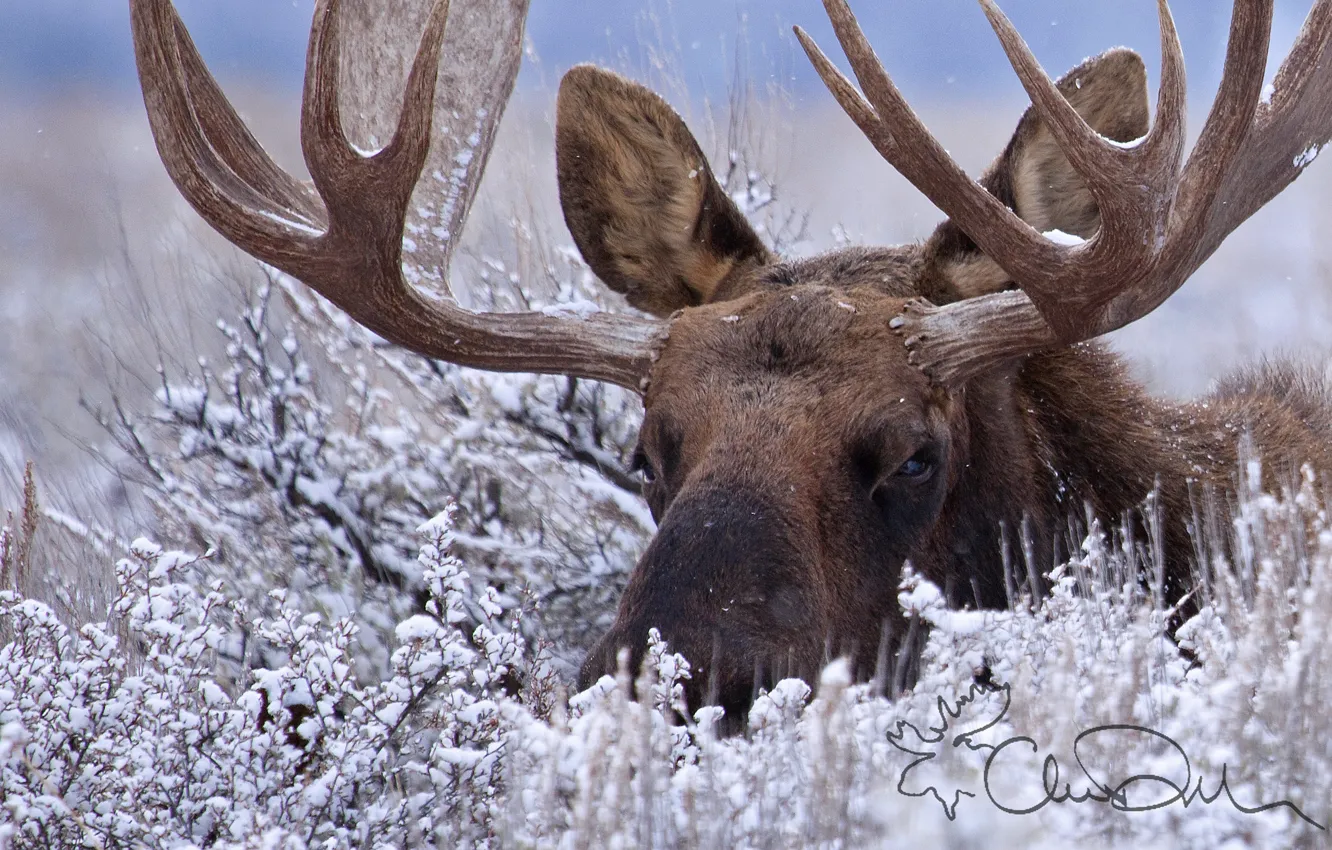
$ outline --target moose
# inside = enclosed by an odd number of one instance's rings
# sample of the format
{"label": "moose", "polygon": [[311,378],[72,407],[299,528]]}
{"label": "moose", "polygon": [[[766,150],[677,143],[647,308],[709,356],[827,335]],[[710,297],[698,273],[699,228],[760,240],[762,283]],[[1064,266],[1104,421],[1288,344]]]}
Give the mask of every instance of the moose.
{"label": "moose", "polygon": [[[1235,0],[1221,84],[1197,141],[1186,156],[1184,62],[1167,3],[1159,1],[1162,61],[1155,112],[1151,115],[1144,62],[1129,49],[1110,49],[1052,81],[993,0],[980,2],[1031,102],[1009,143],[977,181],[964,173],[912,111],[873,52],[845,0],[823,2],[859,87],[843,75],[802,29],[795,34],[831,94],[879,153],[948,216],[927,240],[894,248],[852,247],[805,259],[774,256],[727,196],[683,120],[653,92],[607,70],[581,65],[566,73],[558,93],[556,146],[559,193],[568,229],[591,270],[640,313],[478,312],[422,295],[402,274],[404,219],[432,142],[432,108],[448,3],[435,2],[406,82],[401,116],[390,142],[373,155],[352,148],[343,134],[339,101],[339,0],[320,0],[314,14],[300,122],[310,185],[284,173],[253,139],[201,60],[169,0],[130,0],[140,79],[159,153],[176,185],[201,216],[235,245],[306,284],[384,339],[430,358],[481,369],[564,375],[616,384],[641,395],[645,413],[633,462],[658,529],[628,581],[612,628],[582,667],[583,685],[614,669],[621,647],[640,655],[653,626],[696,666],[688,698],[744,713],[773,658],[808,677],[833,649],[857,652],[862,677],[886,634],[901,646],[911,631],[896,601],[904,563],[945,589],[950,604],[1000,608],[1008,602],[1004,555],[1017,528],[1039,564],[1057,557],[1072,512],[1118,522],[1153,496],[1162,521],[1163,593],[1174,602],[1186,595],[1199,563],[1189,535],[1190,499],[1199,486],[1233,491],[1242,436],[1263,456],[1269,484],[1302,469],[1332,470],[1332,406],[1319,381],[1298,366],[1266,365],[1235,375],[1204,399],[1181,405],[1154,399],[1095,338],[1143,317],[1169,298],[1234,229],[1296,178],[1332,134],[1332,0],[1317,0],[1271,88],[1263,93],[1273,0]],[[497,115],[512,89],[514,62],[469,105]],[[522,21],[525,1],[501,5]]]}

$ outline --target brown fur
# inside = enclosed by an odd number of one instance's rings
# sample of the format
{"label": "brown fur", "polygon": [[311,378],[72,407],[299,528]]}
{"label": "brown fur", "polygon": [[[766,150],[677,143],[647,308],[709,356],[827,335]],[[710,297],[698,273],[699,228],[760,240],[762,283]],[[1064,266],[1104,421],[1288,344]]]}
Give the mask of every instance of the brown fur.
{"label": "brown fur", "polygon": [[770,259],[766,249],[714,178],[706,157],[681,120],[657,94],[589,65],[570,69],[562,82],[557,109],[557,166],[562,207],[575,241],[592,268],[609,287],[625,295],[633,306],[658,315],[710,301],[729,274]]}
{"label": "brown fur", "polygon": [[[1013,209],[1038,231],[1056,229],[1089,239],[1099,227],[1100,219],[1094,199],[1082,187],[1082,181],[1059,148],[1051,132],[1031,109],[1022,118],[1007,150],[990,170],[990,176],[1007,171],[1011,176]],[[1061,92],[1086,120],[1104,136],[1117,142],[1128,142],[1147,134],[1149,117],[1145,66],[1138,55],[1121,47],[1087,61],[1064,75],[1059,84]]]}
{"label": "brown fur", "polygon": [[[1152,399],[1105,347],[1088,343],[998,365],[951,394],[933,385],[913,366],[889,323],[913,296],[944,303],[1012,285],[956,226],[945,221],[925,243],[882,249],[850,248],[803,261],[770,258],[712,178],[684,124],[659,99],[609,73],[581,67],[566,78],[560,97],[560,180],[569,228],[595,271],[635,303],[660,314],[681,308],[645,398],[638,464],[652,476],[645,493],[660,528],[630,580],[613,627],[583,668],[585,681],[610,668],[620,645],[641,649],[647,629],[654,626],[696,665],[690,701],[712,696],[736,710],[747,707],[756,672],[812,675],[831,649],[871,662],[885,627],[899,643],[908,630],[895,598],[904,561],[943,587],[954,605],[1003,606],[1007,600],[1000,531],[1027,529],[1038,565],[1051,566],[1067,552],[1069,520],[1089,506],[1108,526],[1137,513],[1157,483],[1165,518],[1166,594],[1177,600],[1188,588],[1194,557],[1188,530],[1191,487],[1232,488],[1239,436],[1250,432],[1275,481],[1306,462],[1330,470],[1331,407],[1322,383],[1288,367],[1267,367],[1232,380],[1199,402],[1179,406]],[[1089,236],[1099,223],[1094,201],[1035,114],[1030,111],[981,182],[1036,227]],[[1058,83],[1075,107],[1099,131],[1123,142],[1144,134],[1147,124],[1145,75],[1137,55],[1119,49],[1082,64]]]}

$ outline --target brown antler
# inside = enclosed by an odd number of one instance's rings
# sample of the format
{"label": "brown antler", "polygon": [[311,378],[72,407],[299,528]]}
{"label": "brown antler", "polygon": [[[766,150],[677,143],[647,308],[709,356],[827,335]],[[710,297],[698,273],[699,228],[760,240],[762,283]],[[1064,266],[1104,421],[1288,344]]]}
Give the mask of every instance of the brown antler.
{"label": "brown antler", "polygon": [[830,91],[883,156],[937,205],[1020,285],[1022,291],[987,295],[939,307],[917,302],[893,323],[905,337],[914,361],[937,381],[955,385],[999,360],[1095,337],[1143,317],[1171,295],[1235,227],[1294,180],[1332,134],[1332,68],[1325,53],[1332,30],[1332,0],[1318,0],[1276,80],[1271,102],[1260,102],[1272,15],[1272,0],[1235,0],[1222,82],[1201,135],[1182,169],[1185,93],[1182,55],[1166,1],[1158,0],[1162,39],[1162,76],[1155,123],[1148,136],[1128,146],[1111,142],[1093,132],[1060,94],[1009,21],[990,0],[980,1],[1016,72],[1059,145],[1098,203],[1102,224],[1094,237],[1078,245],[1057,244],[1041,236],[962,171],[912,112],[874,54],[844,0],[824,0],[832,24],[865,93],[863,98],[802,30],[796,34]]}
{"label": "brown antler", "polygon": [[[130,0],[136,55],[147,110],[161,158],[177,187],[203,218],[228,239],[257,258],[303,281],[373,332],[425,356],[487,370],[563,374],[601,380],[642,392],[655,352],[665,337],[665,322],[601,313],[583,316],[560,312],[472,313],[447,300],[429,300],[404,281],[401,264],[404,223],[411,197],[429,150],[437,68],[449,3],[435,2],[407,81],[401,117],[389,145],[368,157],[355,150],[344,137],[339,106],[338,0],[319,0],[310,36],[302,114],[302,146],[313,186],[292,178],[270,159],[244,125],[205,66],[170,0]],[[472,156],[487,157],[490,139],[485,137]],[[503,100],[477,106],[502,111]],[[509,91],[512,81],[491,91]]]}

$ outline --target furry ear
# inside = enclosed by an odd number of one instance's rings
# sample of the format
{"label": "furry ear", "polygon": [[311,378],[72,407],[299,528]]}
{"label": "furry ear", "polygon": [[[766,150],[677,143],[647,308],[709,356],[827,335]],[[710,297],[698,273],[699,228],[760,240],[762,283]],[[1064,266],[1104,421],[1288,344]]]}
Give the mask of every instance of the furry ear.
{"label": "furry ear", "polygon": [[713,300],[722,286],[736,271],[769,261],[769,252],[711,173],[707,159],[679,116],[656,94],[611,72],[585,65],[570,69],[561,82],[557,108],[556,155],[560,197],[566,223],[587,264],[611,288],[624,294],[632,305],[659,316]]}
{"label": "furry ear", "polygon": [[[981,178],[981,184],[1039,232],[1056,230],[1089,239],[1100,227],[1099,209],[1085,183],[1070,164],[1034,107],[1028,107],[1007,147]],[[1116,142],[1129,142],[1146,135],[1150,123],[1146,71],[1142,59],[1132,50],[1117,48],[1083,62],[1058,80],[1058,89],[1095,131]],[[949,221],[939,227],[926,247],[936,273],[935,292],[922,293],[940,302],[998,291],[1010,284],[1008,276]]]}
{"label": "furry ear", "polygon": [[[1060,150],[1051,132],[1032,107],[1022,117],[1007,150],[992,169],[1007,172],[1015,212],[1040,232],[1058,230],[1088,239],[1100,226],[1099,212],[1088,188]],[[1142,59],[1135,52],[1120,47],[1088,60],[1064,75],[1057,83],[1062,94],[1093,129],[1106,138],[1119,142],[1129,142],[1146,135],[1150,124],[1146,71]]]}

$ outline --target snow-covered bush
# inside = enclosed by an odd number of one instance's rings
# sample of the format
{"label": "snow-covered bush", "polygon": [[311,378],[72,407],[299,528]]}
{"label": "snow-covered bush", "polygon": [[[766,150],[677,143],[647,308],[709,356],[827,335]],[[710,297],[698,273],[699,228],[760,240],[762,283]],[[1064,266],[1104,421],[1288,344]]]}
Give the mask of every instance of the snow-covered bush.
{"label": "snow-covered bush", "polygon": [[[369,685],[354,674],[350,649],[355,626],[286,607],[286,593],[274,591],[275,618],[252,618],[244,605],[219,593],[220,582],[202,594],[186,579],[204,559],[165,551],[141,538],[116,568],[120,593],[103,620],[71,631],[48,607],[8,591],[0,594],[0,614],[16,636],[0,652],[0,797],[5,815],[0,844],[32,848],[222,846],[272,840],[277,833],[302,846],[398,847],[420,834],[445,847],[494,832],[499,800],[498,754],[503,744],[500,703],[512,699],[511,682],[530,667],[521,640],[493,593],[475,600],[460,562],[448,555],[450,517],[447,513],[424,525],[420,562],[429,597],[425,613],[403,621],[387,680]],[[287,659],[281,666],[254,670],[240,688],[231,688],[215,676],[219,653],[245,654],[245,647],[231,646],[238,623]],[[482,622],[470,631],[459,627],[473,618],[468,603],[480,609]],[[528,692],[525,704],[539,704],[550,696]]]}
{"label": "snow-covered bush", "polygon": [[[1167,616],[1135,579],[1137,551],[1094,528],[1078,557],[1055,572],[1048,601],[995,612],[948,611],[938,589],[907,572],[899,599],[907,614],[931,625],[916,684],[890,701],[877,682],[854,685],[841,661],[827,668],[816,688],[788,679],[757,699],[743,736],[718,737],[716,707],[684,717],[679,684],[689,665],[656,641],[633,690],[627,671],[567,700],[525,646],[499,593],[475,589],[448,548],[450,514],[424,524],[420,560],[427,603],[397,628],[390,678],[362,681],[351,662],[352,625],[289,608],[286,593],[275,594],[276,617],[254,617],[243,603],[185,580],[204,561],[138,541],[116,570],[120,593],[103,620],[71,631],[46,606],[7,590],[0,598],[0,615],[15,635],[0,654],[0,847],[725,847],[986,846],[1304,847],[1322,843],[1332,811],[1332,646],[1324,613],[1332,604],[1332,531],[1310,476],[1296,493],[1244,493],[1234,531],[1241,562],[1222,566],[1174,644],[1164,633]],[[286,659],[230,684],[215,675],[218,655],[246,653],[232,643],[238,622]]]}

